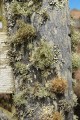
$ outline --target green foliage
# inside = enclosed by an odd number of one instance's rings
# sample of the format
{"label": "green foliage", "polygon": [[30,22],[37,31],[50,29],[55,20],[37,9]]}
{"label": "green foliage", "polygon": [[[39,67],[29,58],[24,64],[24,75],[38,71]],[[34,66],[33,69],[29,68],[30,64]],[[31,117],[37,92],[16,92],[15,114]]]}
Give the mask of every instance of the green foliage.
{"label": "green foliage", "polygon": [[80,55],[77,53],[73,53],[72,56],[72,64],[73,70],[80,68]]}
{"label": "green foliage", "polygon": [[33,52],[32,50],[32,56],[31,54],[30,60],[35,67],[39,69],[43,70],[47,68],[54,68],[54,65],[57,59],[58,59],[57,56],[57,50],[54,51],[54,46],[49,44],[49,43],[43,40],[41,40],[39,46],[34,48]]}
{"label": "green foliage", "polygon": [[12,37],[12,42],[17,44],[25,42],[29,42],[29,41],[33,40],[36,35],[36,31],[34,27],[32,25],[24,23],[25,22],[19,21],[18,20],[19,28],[15,34],[13,37],[12,35],[13,39]]}

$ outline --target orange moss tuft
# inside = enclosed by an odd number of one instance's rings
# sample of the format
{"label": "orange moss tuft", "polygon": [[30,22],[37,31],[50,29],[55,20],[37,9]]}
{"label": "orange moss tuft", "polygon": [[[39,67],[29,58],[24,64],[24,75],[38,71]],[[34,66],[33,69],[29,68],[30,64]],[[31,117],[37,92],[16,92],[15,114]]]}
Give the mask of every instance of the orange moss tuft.
{"label": "orange moss tuft", "polygon": [[60,93],[63,94],[67,88],[68,86],[67,81],[65,79],[61,78],[56,78],[53,80],[52,81],[51,86],[52,84],[51,90],[56,93]]}
{"label": "orange moss tuft", "polygon": [[53,120],[63,120],[64,119],[62,115],[62,114],[57,111],[55,112],[54,112],[53,116]]}

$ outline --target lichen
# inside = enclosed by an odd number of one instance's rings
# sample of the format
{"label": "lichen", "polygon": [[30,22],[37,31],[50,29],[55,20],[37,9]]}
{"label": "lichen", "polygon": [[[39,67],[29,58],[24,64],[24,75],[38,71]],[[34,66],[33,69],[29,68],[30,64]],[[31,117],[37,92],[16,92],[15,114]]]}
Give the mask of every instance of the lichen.
{"label": "lichen", "polygon": [[25,42],[29,43],[28,42],[33,40],[34,39],[36,35],[36,31],[34,27],[29,24],[23,23],[25,22],[18,21],[19,28],[15,34],[16,35],[12,36],[12,44],[13,42],[17,44]]}
{"label": "lichen", "polygon": [[62,110],[66,112],[70,112],[77,104],[77,100],[78,100],[76,95],[74,94],[73,93],[72,98],[71,100],[65,100],[67,99],[60,100],[58,106],[59,104],[59,109]]}
{"label": "lichen", "polygon": [[33,12],[37,11],[41,5],[42,1],[43,0],[32,0],[24,2],[13,1],[10,6],[11,12],[12,10],[13,15],[22,15],[31,16]]}
{"label": "lichen", "polygon": [[63,8],[65,5],[67,1],[68,0],[63,1],[65,0],[49,0],[49,5],[53,7],[54,8]]}
{"label": "lichen", "polygon": [[[9,26],[9,30],[10,29],[14,30],[14,32],[12,32],[12,36],[10,33],[10,44],[10,49],[9,53],[10,61],[13,65],[10,66],[12,66],[16,81],[18,84],[17,89],[13,97],[13,98],[17,112],[19,120],[23,119],[46,120],[63,120],[64,117],[61,112],[63,110],[63,106],[59,106],[59,96],[57,95],[61,95],[60,97],[63,101],[65,90],[66,92],[67,87],[67,83],[65,79],[61,78],[56,78],[57,76],[57,72],[58,72],[56,67],[59,63],[60,66],[60,62],[61,58],[59,58],[60,52],[58,46],[49,42],[51,40],[45,40],[40,36],[39,35],[35,28],[31,24],[31,17],[33,13],[40,15],[41,19],[42,25],[48,21],[49,20],[49,16],[47,12],[48,11],[44,9],[42,10],[38,8],[40,8],[42,4],[42,0],[28,0],[25,2],[18,2],[15,0],[10,3],[9,8],[11,9],[8,9],[10,13],[7,14],[12,15],[8,17]],[[66,1],[60,1],[56,0],[56,4],[53,3],[53,5],[49,2],[50,5],[56,8],[61,8],[62,5],[64,7]],[[24,19],[25,16],[26,20],[23,20],[27,23],[21,22],[17,19]],[[16,29],[15,31],[14,29],[17,25]],[[60,104],[63,105],[64,107],[64,104]],[[65,109],[63,112],[64,113]]]}
{"label": "lichen", "polygon": [[54,46],[49,44],[49,43],[42,39],[40,42],[39,46],[35,47],[33,51],[32,52],[32,56],[31,54],[30,60],[34,66],[38,69],[44,70],[45,69],[50,68],[54,68],[54,65],[55,63],[58,59],[58,55],[57,51],[54,47]]}

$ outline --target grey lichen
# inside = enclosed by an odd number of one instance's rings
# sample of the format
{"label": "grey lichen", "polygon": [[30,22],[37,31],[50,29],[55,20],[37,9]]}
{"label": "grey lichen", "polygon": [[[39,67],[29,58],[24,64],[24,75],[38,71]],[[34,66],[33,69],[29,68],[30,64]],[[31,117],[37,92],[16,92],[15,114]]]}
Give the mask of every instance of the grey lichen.
{"label": "grey lichen", "polygon": [[65,5],[67,1],[68,0],[63,1],[65,0],[49,0],[49,5],[53,7],[54,8],[63,8]]}

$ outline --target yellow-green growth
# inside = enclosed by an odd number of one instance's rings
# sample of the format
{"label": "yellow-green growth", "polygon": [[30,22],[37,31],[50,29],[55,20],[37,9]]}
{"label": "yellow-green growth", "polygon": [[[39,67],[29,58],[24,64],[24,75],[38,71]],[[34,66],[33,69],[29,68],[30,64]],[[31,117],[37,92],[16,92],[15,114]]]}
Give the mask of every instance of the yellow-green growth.
{"label": "yellow-green growth", "polygon": [[20,43],[27,42],[27,43],[33,40],[36,35],[36,31],[34,27],[32,25],[24,23],[25,22],[18,21],[19,27],[19,28],[15,34],[12,39],[12,42],[16,43]]}
{"label": "yellow-green growth", "polygon": [[16,1],[12,2],[10,8],[11,10],[14,15],[24,15],[28,16],[32,15],[32,13],[37,11],[40,7],[42,2],[42,0],[35,0],[24,2],[19,2],[15,0]]}
{"label": "yellow-green growth", "polygon": [[43,40],[41,40],[39,46],[35,47],[35,49],[34,49],[30,58],[30,60],[36,68],[43,70],[46,68],[48,68],[53,67],[54,63],[54,53],[53,46],[48,43],[47,41]]}

